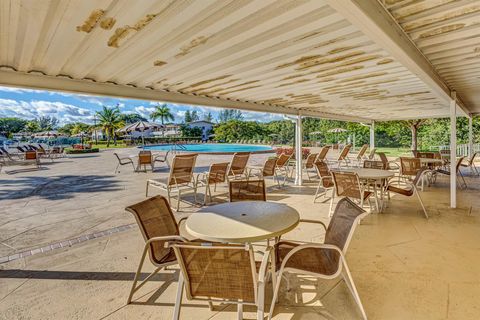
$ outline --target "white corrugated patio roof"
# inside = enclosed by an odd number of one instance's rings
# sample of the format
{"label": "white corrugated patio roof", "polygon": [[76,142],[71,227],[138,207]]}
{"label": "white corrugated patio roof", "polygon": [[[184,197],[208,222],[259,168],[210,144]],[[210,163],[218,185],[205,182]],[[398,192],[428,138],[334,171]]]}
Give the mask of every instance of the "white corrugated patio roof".
{"label": "white corrugated patio roof", "polygon": [[[438,75],[427,59],[399,29],[382,4],[375,1],[321,0],[274,0],[128,1],[101,0],[95,1],[36,1],[0,0],[0,84],[84,93],[261,111],[357,121],[404,119],[448,116],[450,88]],[[462,88],[459,98],[470,103],[462,109],[471,112],[469,91]]]}

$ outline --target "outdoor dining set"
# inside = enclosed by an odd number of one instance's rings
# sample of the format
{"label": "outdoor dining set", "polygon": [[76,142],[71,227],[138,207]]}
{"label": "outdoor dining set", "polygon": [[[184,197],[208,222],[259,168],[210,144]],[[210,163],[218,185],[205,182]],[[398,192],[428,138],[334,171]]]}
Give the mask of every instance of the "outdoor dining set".
{"label": "outdoor dining set", "polygon": [[[169,176],[162,178],[149,179],[146,184],[146,197],[153,187],[165,191],[167,197],[155,196],[125,209],[135,216],[145,241],[144,251],[128,299],[129,304],[135,294],[152,276],[165,267],[177,264],[181,267],[173,319],[179,319],[184,289],[187,299],[205,300],[213,308],[212,302],[232,303],[238,306],[238,318],[242,319],[243,305],[253,305],[257,307],[258,319],[263,319],[266,285],[271,279],[273,290],[273,297],[268,317],[272,317],[280,286],[285,272],[305,274],[319,278],[332,279],[342,275],[364,319],[367,318],[346,262],[345,254],[355,228],[368,213],[363,208],[367,202],[373,212],[372,200],[378,213],[383,211],[391,194],[417,197],[427,219],[428,214],[420,195],[420,190],[433,183],[440,174],[450,175],[448,160],[435,153],[416,154],[412,157],[404,157],[391,161],[384,154],[372,150],[367,154],[368,145],[364,145],[355,156],[349,155],[351,145],[346,145],[335,158],[327,158],[330,146],[323,147],[318,154],[311,154],[303,161],[302,170],[310,180],[317,178],[319,182],[314,197],[314,202],[321,198],[330,199],[329,224],[314,220],[301,220],[298,212],[288,205],[267,201],[265,178],[271,177],[278,187],[284,186],[291,177],[295,164],[291,161],[292,155],[283,154],[268,158],[262,166],[248,166],[250,153],[240,152],[234,154],[231,161],[211,164],[208,172],[194,174],[197,154],[176,154],[169,164],[166,154],[158,157],[141,150],[139,156],[146,155],[148,161],[162,161],[170,166]],[[182,192],[193,191],[196,200],[197,189],[205,187],[203,208],[177,222],[172,212],[171,201],[173,196],[178,196],[175,210],[179,211]],[[300,222],[321,225],[325,230],[324,243],[308,243],[281,240],[282,235],[294,229]],[[205,206],[208,202],[212,202],[212,189],[223,183],[228,184],[229,202]],[[147,254],[157,269],[139,284],[139,277]],[[466,165],[478,175],[474,163],[475,153]],[[457,159],[457,172],[459,179],[463,179],[460,168],[464,159]],[[182,224],[189,236],[181,236],[179,231]],[[334,208],[334,198],[340,199]]]}

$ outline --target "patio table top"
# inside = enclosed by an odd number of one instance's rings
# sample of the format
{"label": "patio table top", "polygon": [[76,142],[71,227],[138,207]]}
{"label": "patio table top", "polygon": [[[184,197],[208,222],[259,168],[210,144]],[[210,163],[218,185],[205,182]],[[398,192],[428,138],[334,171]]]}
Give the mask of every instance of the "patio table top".
{"label": "patio table top", "polygon": [[358,175],[360,179],[383,179],[390,178],[394,176],[394,172],[392,172],[388,170],[377,169],[367,168],[344,168],[346,169],[339,168],[341,169],[331,169],[334,171],[355,172]]}

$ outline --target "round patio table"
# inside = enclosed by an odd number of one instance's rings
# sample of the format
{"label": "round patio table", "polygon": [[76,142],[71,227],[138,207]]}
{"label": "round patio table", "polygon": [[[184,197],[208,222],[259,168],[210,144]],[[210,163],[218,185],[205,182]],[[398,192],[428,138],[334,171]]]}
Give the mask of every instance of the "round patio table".
{"label": "round patio table", "polygon": [[285,204],[262,201],[240,201],[242,202],[224,203],[203,208],[189,217],[186,222],[186,229],[189,234],[200,239],[214,242],[233,243],[247,243],[274,238],[294,229],[298,224],[300,219],[299,214],[295,209]]}
{"label": "round patio table", "polygon": [[332,169],[338,171],[352,172],[356,173],[359,177],[359,179],[375,180],[379,180],[386,179],[390,178],[394,176],[394,173],[390,171],[386,170],[379,169],[363,168],[347,168],[343,169]]}

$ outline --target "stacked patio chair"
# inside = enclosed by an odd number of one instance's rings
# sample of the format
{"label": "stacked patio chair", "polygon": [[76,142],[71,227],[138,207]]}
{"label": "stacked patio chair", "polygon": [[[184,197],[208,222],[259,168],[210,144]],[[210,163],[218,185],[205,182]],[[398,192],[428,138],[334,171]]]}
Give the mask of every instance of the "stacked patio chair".
{"label": "stacked patio chair", "polygon": [[367,160],[374,160],[374,159],[376,152],[376,148],[372,148],[374,149],[371,149],[368,156],[367,155]]}
{"label": "stacked patio chair", "polygon": [[266,201],[266,193],[265,184],[264,180],[234,180],[229,182],[229,192],[230,202],[247,201]]}
{"label": "stacked patio chair", "polygon": [[199,184],[205,186],[204,205],[207,203],[207,199],[208,197],[211,203],[212,200],[211,185],[215,186],[213,187],[215,192],[218,184],[225,183],[227,179],[227,174],[229,163],[227,162],[225,163],[216,163],[211,165],[208,172],[197,175],[196,183],[197,185],[197,190]]}
{"label": "stacked patio chair", "polygon": [[[461,171],[461,166],[463,161],[465,157],[460,157],[458,159],[455,167],[457,183],[459,184],[460,188],[465,189],[468,187],[463,175]],[[449,176],[451,175],[451,172],[447,170],[443,169],[438,169],[434,172],[441,174]],[[460,176],[460,180],[459,178]]]}
{"label": "stacked patio chair", "polygon": [[[302,162],[302,174],[304,171],[307,175],[309,181],[311,181],[310,169],[315,169],[315,168],[314,164],[317,158],[318,154],[319,153],[312,153],[307,156],[306,160]],[[295,170],[295,169],[293,170],[291,170],[292,177]]]}
{"label": "stacked patio chair", "polygon": [[277,178],[278,180],[278,177],[283,175],[284,179],[283,182],[284,186],[290,173],[289,162],[293,154],[288,155],[284,153],[282,153],[278,158],[276,164],[276,169]]}
{"label": "stacked patio chair", "polygon": [[284,273],[302,274],[325,279],[335,279],[341,275],[352,295],[361,313],[363,319],[368,319],[364,309],[350,272],[346,259],[346,253],[356,227],[367,214],[367,213],[348,199],[344,198],[338,202],[334,213],[327,228],[322,222],[313,220],[300,220],[300,222],[307,223],[314,223],[322,225],[326,231],[323,243],[303,243],[296,241],[281,241],[275,244],[276,270],[276,283],[268,319],[272,318],[281,283]]}
{"label": "stacked patio chair", "polygon": [[247,167],[248,173],[248,178],[252,177],[256,177],[259,179],[263,179],[267,177],[272,177],[274,182],[274,184],[276,180],[279,187],[280,186],[280,182],[278,177],[276,173],[276,170],[278,158],[276,157],[272,157],[267,159],[262,167],[254,166]]}
{"label": "stacked patio chair", "polygon": [[[125,210],[133,214],[140,230],[145,241],[144,249],[141,257],[127,301],[127,305],[131,303],[133,295],[149,280],[162,269],[168,266],[178,264],[173,249],[165,246],[168,241],[188,241],[180,236],[179,225],[183,218],[177,223],[170,208],[169,202],[162,196],[159,195],[127,207]],[[147,253],[151,262],[156,268],[152,273],[148,276],[137,286],[142,269]]]}
{"label": "stacked patio chair", "polygon": [[320,151],[317,157],[316,161],[326,161],[326,157],[328,153],[329,149],[330,151],[331,146],[324,146]]}
{"label": "stacked patio chair", "polygon": [[339,168],[342,166],[342,162],[347,168],[350,163],[350,159],[348,157],[349,152],[352,146],[351,144],[346,144],[348,145],[345,145],[340,153],[339,157],[336,160],[338,169]]}
{"label": "stacked patio chair", "polygon": [[128,165],[131,164],[134,171],[135,171],[135,167],[134,163],[132,159],[128,157],[120,157],[117,153],[113,153],[114,155],[117,159],[117,165],[115,169],[115,173],[120,173],[120,171],[118,170],[120,166]]}
{"label": "stacked patio chair", "polygon": [[176,320],[180,319],[180,315],[183,293],[185,288],[187,299],[232,304],[237,304],[237,319],[243,319],[243,305],[253,305],[257,307],[257,320],[264,320],[264,297],[266,277],[272,249],[267,247],[258,270],[252,245],[217,244],[192,242],[188,243],[174,242],[172,246],[181,270],[173,319]]}
{"label": "stacked patio chair", "polygon": [[246,171],[246,167],[250,156],[250,152],[235,152],[231,161],[228,173],[228,178],[230,179],[231,178],[235,179],[247,176]]}
{"label": "stacked patio chair", "polygon": [[359,151],[355,159],[358,167],[361,167],[363,162],[365,159],[365,154],[368,148],[368,145],[366,144],[364,144]]}
{"label": "stacked patio chair", "polygon": [[158,179],[151,179],[147,181],[146,188],[146,196],[148,196],[149,187],[153,187],[158,188],[167,192],[168,203],[171,203],[172,192],[178,194],[176,210],[179,211],[182,191],[193,190],[194,196],[194,201],[196,204],[196,183],[193,174],[194,167],[196,162],[197,154],[184,154],[180,155],[176,155],[173,159],[168,178]]}
{"label": "stacked patio chair", "polygon": [[417,171],[415,178],[411,182],[407,180],[403,182],[404,187],[400,181],[396,182],[392,180],[387,186],[386,190],[390,199],[390,192],[398,194],[409,197],[415,195],[416,195],[420,203],[425,216],[428,220],[429,217],[423,202],[417,189],[417,185],[422,178],[423,180],[423,175],[428,172],[429,169],[425,168],[422,168]]}
{"label": "stacked patio chair", "polygon": [[[332,193],[332,198],[331,198],[329,214],[331,217],[335,195],[338,197],[346,197],[358,201],[361,207],[363,208],[364,202],[368,200],[371,212],[372,211],[371,198],[373,192],[364,190],[365,186],[361,184],[358,176],[356,173],[350,172],[333,171],[331,172],[333,179],[335,188],[335,192]],[[376,203],[377,209],[378,211],[378,203]]]}
{"label": "stacked patio chair", "polygon": [[464,167],[470,168],[471,173],[474,175],[479,176],[480,174],[480,173],[475,165],[475,159],[478,153],[479,152],[474,152],[470,158],[468,160],[467,158],[467,163],[465,164],[462,163],[461,166]]}
{"label": "stacked patio chair", "polygon": [[[322,194],[325,198],[326,197],[327,191],[332,190],[332,194],[334,191],[334,186],[333,179],[327,164],[325,161],[317,161],[315,164],[318,176],[320,180],[318,185],[316,191],[314,198],[314,203]],[[321,194],[320,191],[322,188],[323,192]]]}

